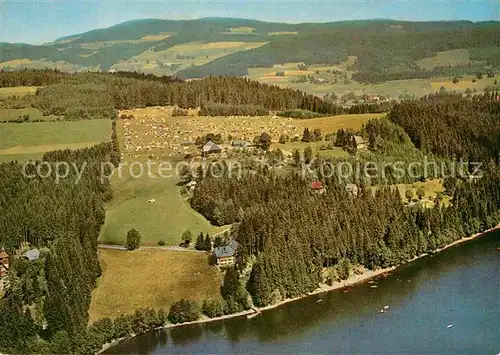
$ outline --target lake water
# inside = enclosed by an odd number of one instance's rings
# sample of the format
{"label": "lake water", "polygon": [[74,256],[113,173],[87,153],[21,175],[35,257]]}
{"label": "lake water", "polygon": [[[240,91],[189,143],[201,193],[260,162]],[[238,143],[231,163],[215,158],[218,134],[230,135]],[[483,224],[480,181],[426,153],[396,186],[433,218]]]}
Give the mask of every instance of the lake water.
{"label": "lake water", "polygon": [[[436,255],[426,257],[399,268],[386,277],[375,279],[376,289],[367,282],[345,289],[308,297],[265,312],[261,315],[251,319],[237,318],[209,323],[192,325],[152,332],[120,343],[105,353],[112,354],[216,353],[369,353],[392,354],[411,353],[439,354],[452,353],[498,354],[500,350],[500,249],[500,233],[496,232],[450,248]],[[385,306],[389,306],[387,313],[378,313]]]}

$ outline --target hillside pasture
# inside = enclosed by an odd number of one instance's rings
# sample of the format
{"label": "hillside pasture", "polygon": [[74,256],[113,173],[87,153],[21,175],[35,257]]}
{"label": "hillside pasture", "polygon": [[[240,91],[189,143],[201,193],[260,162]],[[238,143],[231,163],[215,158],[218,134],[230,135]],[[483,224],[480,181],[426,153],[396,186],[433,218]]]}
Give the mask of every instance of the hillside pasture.
{"label": "hillside pasture", "polygon": [[225,34],[250,34],[254,33],[255,29],[255,28],[248,26],[241,26],[237,27],[229,28],[224,32],[221,33]]}
{"label": "hillside pasture", "polygon": [[476,63],[478,64],[482,62],[478,61],[470,61],[469,49],[456,49],[454,50],[439,52],[434,56],[420,59],[416,61],[417,64],[421,69],[431,71],[436,67],[441,66],[466,66],[470,64]]}
{"label": "hillside pasture", "polygon": [[298,35],[299,32],[297,31],[277,31],[273,32],[268,32],[268,35],[271,36],[291,35]]}
{"label": "hillside pasture", "polygon": [[111,122],[108,120],[87,120],[83,121],[45,122],[23,123],[6,123],[0,124],[0,161],[10,161],[14,156],[18,160],[24,160],[29,158],[34,159],[40,158],[45,152],[58,149],[76,149],[91,146],[105,141],[109,141],[111,133]]}
{"label": "hillside pasture", "polygon": [[[40,87],[34,86],[22,86],[18,87],[4,87],[0,88],[0,98],[7,98],[13,96],[21,97],[30,94],[35,94],[37,90]],[[3,66],[4,64],[9,62],[5,62],[0,64],[1,65]]]}
{"label": "hillside pasture", "polygon": [[115,318],[123,314],[130,314],[139,308],[150,307],[157,310],[162,308],[167,311],[174,302],[184,298],[201,302],[207,298],[220,298],[220,291],[221,277],[217,267],[208,265],[208,257],[206,253],[196,252],[186,252],[162,250],[145,250],[125,251],[100,249],[98,253],[103,273],[98,282],[98,287],[93,291],[89,315],[91,323],[103,317]]}
{"label": "hillside pasture", "polygon": [[[212,234],[218,232],[220,228],[213,226],[201,215],[192,209],[186,199],[182,196],[175,171],[165,172],[163,176],[172,175],[168,177],[162,177],[157,173],[159,164],[166,161],[157,160],[152,162],[152,176],[148,175],[147,170],[139,176],[139,170],[131,169],[127,167],[122,168],[122,177],[116,170],[111,180],[111,184],[113,191],[113,199],[106,207],[106,216],[105,223],[102,227],[99,239],[99,243],[124,245],[127,232],[134,227],[142,234],[141,245],[156,245],[160,240],[169,245],[179,245],[181,241],[181,236],[184,231],[189,230],[196,236],[200,232]],[[136,161],[140,162],[146,166],[146,160],[131,160],[124,160],[129,165]],[[154,198],[154,203],[147,202]],[[171,161],[173,168],[176,162]]]}
{"label": "hillside pasture", "polygon": [[[412,95],[418,97],[437,92],[442,86],[449,90],[456,90],[462,93],[468,88],[483,92],[485,86],[493,84],[494,79],[484,77],[475,83],[471,83],[474,76],[469,75],[461,77],[459,83],[453,85],[451,77],[437,77],[429,79],[413,79],[389,81],[378,84],[362,84],[351,79],[353,72],[347,69],[354,64],[356,57],[349,57],[349,60],[336,65],[325,66],[321,65],[309,65],[306,70],[298,70],[297,66],[302,63],[292,63],[276,64],[272,67],[248,68],[249,78],[260,82],[299,90],[321,96],[331,92],[339,96],[352,92],[358,95],[366,94],[371,95],[383,95],[395,99],[402,95]],[[441,52],[435,57],[423,59],[422,65],[432,69],[433,66],[444,65],[449,58],[454,58],[449,65],[461,65],[469,59],[468,50],[452,50],[454,51]],[[297,82],[300,76],[312,76],[316,81]],[[284,76],[277,76],[276,72],[284,72]],[[317,82],[320,79],[325,81],[321,83]],[[346,74],[348,79],[344,82]]]}
{"label": "hillside pasture", "polygon": [[310,147],[315,155],[322,157],[337,158],[347,157],[349,154],[339,147],[335,147],[332,149],[326,149],[329,143],[328,141],[308,142],[296,141],[282,144],[280,143],[274,143],[271,145],[271,149],[279,149],[283,151],[284,155],[290,156],[296,150],[303,152],[306,148]]}
{"label": "hillside pasture", "polygon": [[41,120],[46,121],[56,121],[64,118],[62,116],[58,116],[52,115],[44,116],[40,110],[35,108],[30,107],[28,108],[16,109],[0,108],[0,122],[3,122],[15,120],[24,119],[24,117],[29,117],[29,121],[37,121]]}
{"label": "hillside pasture", "polygon": [[158,74],[173,74],[192,65],[201,66],[218,58],[238,52],[259,47],[267,42],[220,41],[222,42],[192,42],[176,45],[161,51],[156,51],[150,49],[138,55],[127,60],[114,65],[113,68],[117,70],[138,70],[149,73]]}
{"label": "hillside pasture", "polygon": [[[452,82],[452,78],[441,77],[437,78],[432,78],[430,84],[434,91],[439,91],[442,86],[447,90],[460,92],[464,93],[466,89],[474,90],[474,89],[478,92],[483,92],[485,87],[494,85],[495,78],[488,78],[484,74],[482,79],[478,79],[472,75],[465,76],[459,77],[459,82],[455,84]],[[476,82],[471,81],[475,78]],[[500,77],[497,74],[496,78]]]}
{"label": "hillside pasture", "polygon": [[385,113],[368,113],[366,114],[352,114],[333,116],[323,117],[312,119],[296,120],[295,124],[302,129],[308,127],[310,130],[319,129],[324,133],[336,133],[340,129],[356,131],[360,130],[364,124],[366,124],[370,119],[383,117]]}

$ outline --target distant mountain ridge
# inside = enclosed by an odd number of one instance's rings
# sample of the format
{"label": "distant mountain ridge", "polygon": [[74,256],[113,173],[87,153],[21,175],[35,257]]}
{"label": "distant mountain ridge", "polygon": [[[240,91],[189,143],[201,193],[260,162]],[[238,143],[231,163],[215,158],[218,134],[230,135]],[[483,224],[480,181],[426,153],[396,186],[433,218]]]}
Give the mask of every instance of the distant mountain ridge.
{"label": "distant mountain ridge", "polygon": [[500,48],[500,22],[481,22],[461,21],[439,22],[412,22],[381,19],[318,23],[301,23],[297,24],[269,22],[247,19],[211,17],[193,20],[144,19],[127,21],[113,26],[58,38],[54,42],[41,45],[33,45],[18,43],[0,43],[0,67],[7,71],[25,68],[56,68],[64,71],[103,70],[110,69],[136,71],[161,75],[177,75],[183,78],[217,75],[247,75],[250,67],[271,67],[277,63],[302,62],[306,64],[336,64],[356,56],[356,63],[351,69],[355,71],[383,74],[394,72],[406,72],[419,70],[415,62],[421,58],[434,56],[437,52],[456,49],[487,48],[494,49],[477,51],[481,56],[477,59],[494,68],[499,64],[495,58],[496,48]]}

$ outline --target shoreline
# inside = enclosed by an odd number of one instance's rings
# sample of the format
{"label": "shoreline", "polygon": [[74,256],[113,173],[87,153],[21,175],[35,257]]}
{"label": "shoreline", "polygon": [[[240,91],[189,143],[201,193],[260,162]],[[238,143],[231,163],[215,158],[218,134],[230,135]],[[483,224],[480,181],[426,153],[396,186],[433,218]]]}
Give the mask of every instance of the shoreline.
{"label": "shoreline", "polygon": [[[437,249],[431,253],[425,253],[398,265],[387,268],[372,270],[365,270],[362,274],[350,276],[348,279],[338,282],[336,282],[331,285],[322,284],[316,289],[306,294],[293,298],[289,298],[274,304],[262,307],[254,307],[248,310],[212,318],[202,318],[195,321],[175,324],[170,324],[146,331],[167,329],[195,324],[199,324],[251,315],[260,313],[267,310],[273,309],[288,303],[293,302],[306,297],[336,290],[351,286],[369,280],[373,278],[387,273],[393,271],[399,267],[405,265],[429,255],[435,254],[454,246],[477,238],[495,231],[500,230],[500,223],[498,225],[485,231],[466,237],[457,240],[441,248]],[[133,338],[141,334],[135,334],[128,337],[117,339],[110,343],[105,343],[97,355],[116,345],[124,340]]]}

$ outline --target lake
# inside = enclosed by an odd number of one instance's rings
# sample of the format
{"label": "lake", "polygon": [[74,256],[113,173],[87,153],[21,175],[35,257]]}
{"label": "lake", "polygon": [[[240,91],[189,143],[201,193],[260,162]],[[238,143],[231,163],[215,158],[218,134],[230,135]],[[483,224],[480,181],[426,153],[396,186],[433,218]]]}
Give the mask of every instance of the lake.
{"label": "lake", "polygon": [[[500,350],[500,249],[500,232],[495,232],[465,243],[457,245],[438,254],[428,256],[401,267],[386,276],[373,279],[374,283],[365,282],[348,288],[311,296],[265,312],[251,320],[243,317],[208,323],[191,325],[151,332],[122,342],[105,352],[109,354],[228,353],[376,353],[384,354],[419,353],[481,353],[498,354]],[[390,306],[385,313],[379,313],[385,306]]]}

